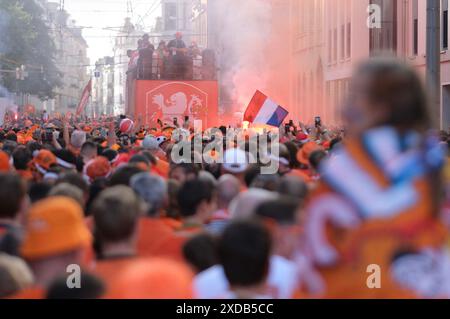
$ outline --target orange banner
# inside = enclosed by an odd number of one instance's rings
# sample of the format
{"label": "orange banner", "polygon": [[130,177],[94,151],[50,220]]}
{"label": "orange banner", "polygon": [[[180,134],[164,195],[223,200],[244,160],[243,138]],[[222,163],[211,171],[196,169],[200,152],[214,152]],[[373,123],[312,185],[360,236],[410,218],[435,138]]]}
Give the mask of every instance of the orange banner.
{"label": "orange banner", "polygon": [[185,116],[189,116],[193,124],[193,120],[202,120],[204,129],[218,124],[218,85],[216,81],[147,81],[141,80],[136,82],[135,93],[135,116],[140,115],[146,124],[155,125],[158,119],[172,122],[174,117],[181,123]]}

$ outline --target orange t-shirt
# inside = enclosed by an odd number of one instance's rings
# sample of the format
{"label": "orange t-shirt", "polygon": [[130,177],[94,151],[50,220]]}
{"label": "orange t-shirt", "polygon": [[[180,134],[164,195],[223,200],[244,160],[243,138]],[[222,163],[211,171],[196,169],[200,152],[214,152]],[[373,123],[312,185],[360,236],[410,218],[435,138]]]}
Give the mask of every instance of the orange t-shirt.
{"label": "orange t-shirt", "polygon": [[116,280],[119,276],[122,271],[127,268],[132,264],[140,260],[141,259],[132,257],[128,258],[125,258],[97,261],[94,266],[92,270],[93,274],[99,277],[103,281],[106,286],[106,295],[113,290],[116,284]]}
{"label": "orange t-shirt", "polygon": [[155,173],[165,179],[168,179],[169,175],[170,166],[169,163],[163,160],[159,159],[157,159],[157,161],[156,165],[152,167],[151,171]]}
{"label": "orange t-shirt", "polygon": [[196,225],[181,225],[168,240],[166,240],[162,246],[163,251],[162,251],[160,256],[167,257],[182,262],[186,262],[186,261],[183,255],[183,247],[186,242],[192,237],[202,232],[203,231],[203,227]]}
{"label": "orange t-shirt", "polygon": [[183,236],[177,235],[179,234],[175,234],[172,236],[164,241],[159,252],[158,251],[158,256],[181,262],[185,262],[185,261],[182,250],[184,245],[186,241],[190,237]]}
{"label": "orange t-shirt", "polygon": [[120,260],[103,262],[99,267],[99,275],[102,276],[107,284],[107,292],[104,299],[166,299],[170,298],[181,299],[189,299],[193,298],[192,286],[193,274],[186,265],[181,264],[162,258],[152,258],[148,259],[144,258],[131,258]]}
{"label": "orange t-shirt", "polygon": [[173,231],[165,222],[160,219],[154,218],[141,218],[139,222],[137,247],[138,255],[142,257],[159,256],[163,248],[164,242],[173,236]]}
{"label": "orange t-shirt", "polygon": [[175,231],[176,230],[181,228],[182,226],[182,222],[173,218],[167,217],[162,217],[161,220],[163,222],[173,230]]}

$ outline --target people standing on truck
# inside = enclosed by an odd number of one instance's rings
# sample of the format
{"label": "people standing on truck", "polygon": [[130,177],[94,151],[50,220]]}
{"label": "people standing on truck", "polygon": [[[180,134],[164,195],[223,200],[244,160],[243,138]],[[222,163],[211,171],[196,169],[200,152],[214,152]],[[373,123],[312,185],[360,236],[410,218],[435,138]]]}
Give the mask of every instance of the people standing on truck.
{"label": "people standing on truck", "polygon": [[141,49],[150,49],[154,51],[155,50],[154,45],[150,43],[149,39],[149,35],[148,34],[144,34],[142,38],[142,40],[141,45],[142,45]]}
{"label": "people standing on truck", "polygon": [[187,57],[186,59],[187,48],[185,43],[182,38],[183,36],[181,32],[177,32],[175,35],[175,39],[170,41],[168,45],[169,50],[171,55],[170,60],[171,71],[170,72],[170,78],[175,79],[184,79],[186,74],[187,64]]}
{"label": "people standing on truck", "polygon": [[167,70],[166,66],[168,65],[168,59],[170,54],[165,41],[161,41],[158,46],[156,50],[158,62],[158,68],[157,73],[159,74],[159,78],[164,79],[168,78],[167,77]]}
{"label": "people standing on truck", "polygon": [[138,78],[141,79],[148,80],[152,79],[152,64],[153,54],[155,50],[154,46],[150,43],[148,34],[144,34],[139,47],[138,73]]}
{"label": "people standing on truck", "polygon": [[200,73],[202,65],[202,55],[201,57],[202,52],[197,43],[197,42],[193,41],[192,42],[188,49],[188,78],[190,79],[199,80],[201,79],[201,75]]}

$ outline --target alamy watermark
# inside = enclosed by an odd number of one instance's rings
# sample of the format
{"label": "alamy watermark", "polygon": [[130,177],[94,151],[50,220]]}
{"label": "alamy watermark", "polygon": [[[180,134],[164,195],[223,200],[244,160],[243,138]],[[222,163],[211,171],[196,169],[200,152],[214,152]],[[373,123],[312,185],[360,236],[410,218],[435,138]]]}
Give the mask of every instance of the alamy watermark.
{"label": "alamy watermark", "polygon": [[382,25],[382,7],[376,4],[370,4],[367,8],[367,12],[369,15],[367,19],[367,27],[370,29],[381,29]]}
{"label": "alamy watermark", "polygon": [[367,276],[366,284],[369,289],[381,289],[381,268],[379,265],[375,264],[370,264],[372,265],[368,265],[366,272],[371,275]]}
{"label": "alamy watermark", "polygon": [[69,275],[68,275],[66,280],[66,284],[69,289],[81,289],[81,267],[76,264],[72,264],[67,266],[66,271]]}

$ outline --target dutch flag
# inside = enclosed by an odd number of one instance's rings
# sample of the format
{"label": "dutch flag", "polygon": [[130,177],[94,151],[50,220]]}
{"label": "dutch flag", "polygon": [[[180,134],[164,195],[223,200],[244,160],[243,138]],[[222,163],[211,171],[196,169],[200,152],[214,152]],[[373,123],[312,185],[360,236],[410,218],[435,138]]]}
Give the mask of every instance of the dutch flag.
{"label": "dutch flag", "polygon": [[280,127],[284,120],[288,116],[289,112],[279,105],[270,99],[260,91],[256,91],[244,115],[244,121],[256,124],[263,124],[272,126],[276,127]]}

